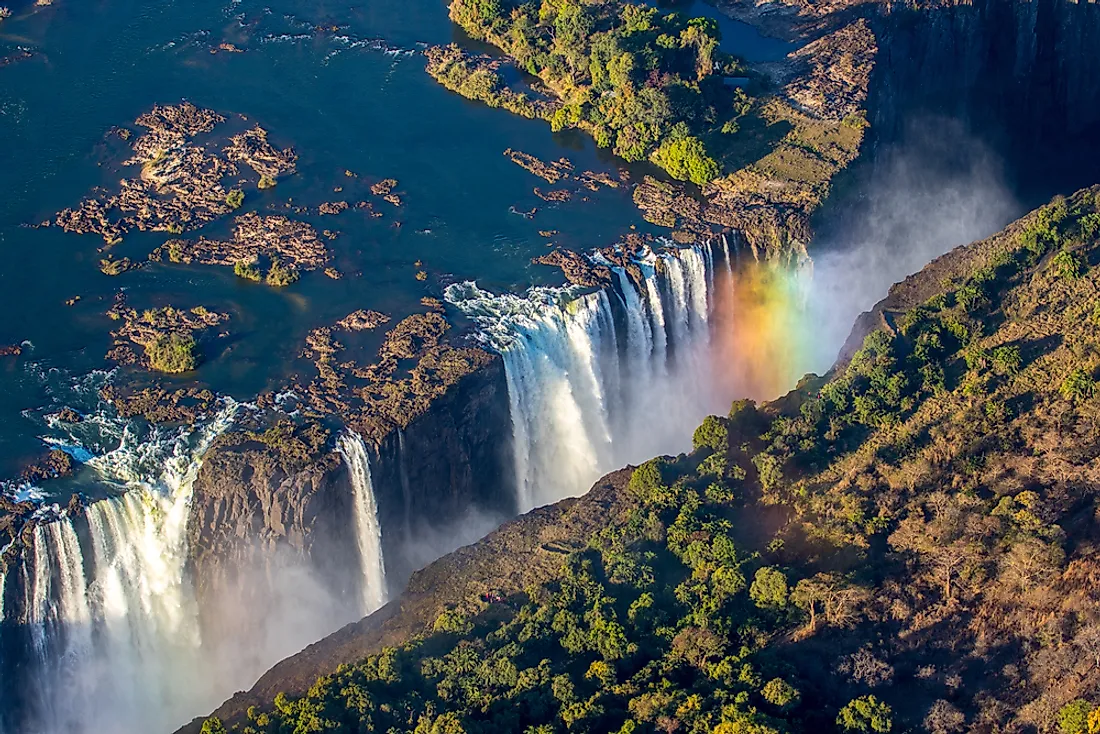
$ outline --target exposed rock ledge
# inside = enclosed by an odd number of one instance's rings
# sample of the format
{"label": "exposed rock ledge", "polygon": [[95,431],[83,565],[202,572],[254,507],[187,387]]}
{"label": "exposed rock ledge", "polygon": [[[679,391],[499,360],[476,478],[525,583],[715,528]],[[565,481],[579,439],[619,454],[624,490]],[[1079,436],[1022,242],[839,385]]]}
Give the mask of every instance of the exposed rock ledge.
{"label": "exposed rock ledge", "polygon": [[261,609],[270,604],[269,580],[278,576],[280,561],[304,562],[332,599],[347,601],[356,592],[346,582],[355,577],[355,540],[352,524],[346,520],[353,514],[351,486],[339,456],[325,450],[329,433],[314,425],[296,430],[283,422],[262,433],[235,432],[221,436],[207,453],[195,482],[188,524],[188,563],[195,587],[204,640],[217,646],[261,633],[263,621],[219,612],[229,609]]}
{"label": "exposed rock ledge", "polygon": [[[478,597],[488,589],[507,595],[549,579],[559,568],[567,552],[584,546],[589,538],[610,522],[623,517],[635,506],[625,489],[633,468],[625,468],[603,478],[583,497],[540,508],[507,523],[480,541],[449,554],[413,575],[404,594],[371,616],[347,626],[276,665],[259,679],[250,691],[237,693],[214,713],[226,723],[243,722],[248,706],[269,703],[279,691],[292,696],[304,693],[318,677],[416,635],[429,632],[436,618],[447,608],[477,604]],[[204,716],[179,729],[180,734],[199,734]]]}

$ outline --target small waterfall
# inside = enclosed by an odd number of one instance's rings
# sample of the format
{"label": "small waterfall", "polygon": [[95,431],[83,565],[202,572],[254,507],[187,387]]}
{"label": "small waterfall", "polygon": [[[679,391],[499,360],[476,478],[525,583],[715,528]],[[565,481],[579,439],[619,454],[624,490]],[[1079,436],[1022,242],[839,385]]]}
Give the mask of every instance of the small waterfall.
{"label": "small waterfall", "polygon": [[406,461],[407,457],[405,445],[405,432],[399,425],[397,429],[399,455],[398,460],[404,510],[403,530],[406,544],[412,541],[412,495]]}
{"label": "small waterfall", "polygon": [[525,296],[489,294],[470,282],[450,285],[445,297],[478,323],[483,341],[501,353],[505,365],[514,435],[517,502],[521,511],[583,493],[604,473],[661,453],[689,449],[692,430],[710,410],[722,405],[725,397],[716,394],[710,372],[710,316],[714,301],[714,254],[708,246],[642,252],[634,259],[642,278],[637,285],[625,270],[613,265],[614,287],[586,293],[576,288],[531,288]]}
{"label": "small waterfall", "polygon": [[385,604],[387,595],[381,535],[366,445],[361,436],[353,431],[349,431],[338,438],[337,447],[348,468],[353,491],[355,523],[362,570],[362,610],[364,615],[368,615]]}

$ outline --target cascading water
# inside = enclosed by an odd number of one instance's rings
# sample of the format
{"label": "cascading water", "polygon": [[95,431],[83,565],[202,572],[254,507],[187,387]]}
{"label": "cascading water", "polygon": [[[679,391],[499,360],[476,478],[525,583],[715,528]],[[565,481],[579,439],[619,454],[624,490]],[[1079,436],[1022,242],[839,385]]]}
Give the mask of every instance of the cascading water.
{"label": "cascading water", "polygon": [[384,562],[381,541],[381,528],[379,523],[366,445],[359,434],[349,430],[338,438],[337,447],[348,468],[353,490],[355,526],[362,573],[361,597],[363,616],[368,615],[386,603],[387,594]]}
{"label": "cascading water", "polygon": [[9,620],[30,632],[36,691],[29,695],[32,711],[23,711],[15,729],[28,732],[146,731],[157,723],[186,719],[218,701],[219,687],[204,668],[195,605],[185,574],[187,509],[202,456],[214,438],[231,425],[238,406],[229,400],[216,417],[202,428],[140,439],[129,425],[122,430],[119,448],[86,462],[104,478],[123,488],[120,495],[90,504],[87,510],[87,541],[82,543],[74,518],[63,512],[55,519],[45,519],[35,527],[31,563],[23,566],[24,589],[23,619]]}
{"label": "cascading water", "polygon": [[[711,312],[715,298],[715,257],[709,245],[654,252],[646,250],[633,260],[640,283],[619,265],[612,268],[615,286],[586,294],[575,288],[531,288],[525,296],[490,294],[469,281],[448,287],[446,299],[477,322],[484,340],[502,354],[506,370],[514,435],[517,502],[521,511],[583,493],[605,472],[667,452],[690,448],[685,442],[701,419],[728,396],[716,394],[710,368]],[[593,259],[611,265],[596,254]]]}

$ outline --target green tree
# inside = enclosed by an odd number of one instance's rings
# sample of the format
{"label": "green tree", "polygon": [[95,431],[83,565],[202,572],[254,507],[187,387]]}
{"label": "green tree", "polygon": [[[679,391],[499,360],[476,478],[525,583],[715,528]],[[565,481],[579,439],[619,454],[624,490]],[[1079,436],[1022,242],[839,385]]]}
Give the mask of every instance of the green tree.
{"label": "green tree", "polygon": [[210,717],[204,721],[201,730],[201,734],[227,734],[227,729],[218,717]]}
{"label": "green tree", "polygon": [[283,287],[296,282],[299,278],[298,270],[289,266],[284,266],[278,259],[272,259],[271,265],[269,269],[265,280],[268,285],[279,287]]}
{"label": "green tree", "polygon": [[695,431],[693,435],[693,446],[696,450],[706,446],[716,453],[723,453],[727,450],[729,433],[724,420],[716,416],[711,415],[706,417],[702,423]]}
{"label": "green tree", "polygon": [[796,705],[800,697],[800,692],[784,680],[780,678],[776,678],[767,682],[761,690],[761,694],[766,701],[779,708],[784,709]]}
{"label": "green tree", "polygon": [[788,596],[788,585],[785,575],[779,570],[769,567],[762,567],[756,571],[750,590],[750,597],[758,608],[773,609],[779,609],[787,606]]}
{"label": "green tree", "polygon": [[258,282],[262,280],[263,276],[257,264],[255,258],[238,260],[234,265],[234,274],[238,277]]}
{"label": "green tree", "polygon": [[158,335],[146,348],[146,353],[150,366],[155,370],[167,373],[180,373],[194,370],[198,366],[197,347],[195,339],[189,334],[175,332],[165,335]]}
{"label": "green tree", "polygon": [[695,137],[689,137],[679,140],[665,141],[653,155],[653,162],[674,177],[683,180],[688,180],[698,185],[703,185],[718,177],[720,170],[718,165],[707,153],[703,142]]}
{"label": "green tree", "polygon": [[892,730],[892,708],[872,695],[866,695],[854,699],[841,709],[836,720],[837,725],[846,731],[855,732],[876,732],[884,734]]}

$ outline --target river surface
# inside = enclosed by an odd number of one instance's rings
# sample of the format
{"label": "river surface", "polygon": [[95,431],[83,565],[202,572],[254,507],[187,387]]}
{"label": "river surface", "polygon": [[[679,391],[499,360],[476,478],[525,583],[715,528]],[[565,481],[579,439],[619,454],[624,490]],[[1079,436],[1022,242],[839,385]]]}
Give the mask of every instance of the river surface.
{"label": "river surface", "polygon": [[[439,296],[446,282],[475,278],[486,287],[508,291],[561,279],[557,271],[529,263],[549,246],[540,231],[559,230],[554,242],[579,249],[610,244],[633,228],[647,229],[626,188],[602,190],[560,205],[541,201],[532,190],[542,182],[501,155],[509,146],[551,161],[565,155],[581,170],[617,172],[622,163],[577,133],[553,134],[547,125],[467,101],[441,88],[424,71],[426,45],[464,41],[441,0],[322,1],[313,3],[194,0],[75,2],[59,0],[49,7],[12,6],[14,16],[0,25],[0,57],[32,56],[0,67],[0,192],[0,249],[5,259],[0,274],[0,344],[24,344],[23,356],[0,358],[0,477],[11,476],[42,451],[50,430],[44,417],[65,405],[91,412],[102,379],[77,380],[104,367],[113,323],[104,314],[120,289],[134,308],[201,305],[231,314],[230,336],[205,354],[206,363],[178,384],[198,383],[242,400],[280,386],[309,365],[296,358],[308,330],[363,307],[403,316],[425,295]],[[405,205],[399,210],[379,203],[385,216],[374,221],[351,210],[338,217],[310,219],[316,229],[339,229],[340,237],[330,244],[343,279],[336,282],[315,271],[290,288],[278,290],[240,280],[225,268],[159,264],[111,278],[97,269],[102,241],[95,235],[66,234],[58,228],[29,228],[79,201],[96,185],[112,190],[124,174],[110,128],[129,125],[154,104],[174,104],[184,99],[229,116],[240,114],[266,128],[277,146],[293,145],[300,156],[298,173],[265,193],[250,189],[244,212],[291,200],[311,205],[339,199],[346,169],[373,180],[395,177]],[[751,59],[772,60],[788,48],[743,24],[723,19],[724,46]],[[140,261],[171,235],[132,233],[112,252]],[[226,236],[231,226],[227,218],[188,235]],[[699,3],[677,3],[677,10],[717,16],[713,7]],[[222,43],[232,43],[244,53],[211,52]],[[417,281],[418,260],[430,277]],[[514,214],[539,208],[532,220]]]}

